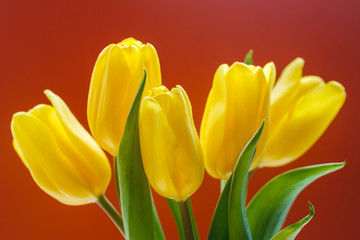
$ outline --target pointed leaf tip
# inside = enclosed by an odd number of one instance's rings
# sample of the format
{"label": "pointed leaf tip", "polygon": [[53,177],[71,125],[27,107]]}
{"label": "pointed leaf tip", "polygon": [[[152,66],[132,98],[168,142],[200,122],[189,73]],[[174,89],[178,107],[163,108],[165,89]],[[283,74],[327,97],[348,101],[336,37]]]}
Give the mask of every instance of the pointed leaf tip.
{"label": "pointed leaf tip", "polygon": [[264,125],[265,121],[263,120],[260,127],[252,138],[247,144],[240,155],[235,166],[232,176],[230,191],[229,195],[228,212],[228,221],[229,239],[238,239],[251,240],[253,239],[250,230],[249,226],[246,212],[245,208],[246,202],[247,185],[248,179],[249,169],[255,154],[257,144],[260,138]]}
{"label": "pointed leaf tip", "polygon": [[253,50],[251,50],[253,49],[249,50],[245,57],[244,62],[245,64],[249,65],[253,65]]}
{"label": "pointed leaf tip", "polygon": [[249,203],[247,209],[247,215],[253,239],[258,240],[269,239],[275,235],[281,228],[289,211],[291,206],[300,192],[311,183],[317,179],[332,172],[336,171],[344,167],[345,162],[339,163],[332,163],[309,166],[296,169],[283,173],[270,180],[266,185],[262,187]]}
{"label": "pointed leaf tip", "polygon": [[309,206],[309,214],[304,218],[296,223],[289,226],[283,229],[273,237],[272,236],[271,240],[294,240],[298,234],[307,223],[309,223],[313,216],[314,216],[315,212],[313,205],[312,206],[311,202],[308,202]]}
{"label": "pointed leaf tip", "polygon": [[251,234],[249,229],[245,210],[246,192],[246,188],[248,176],[248,171],[255,153],[256,146],[263,130],[265,121],[264,120],[255,134],[245,147],[238,159],[233,173],[226,183],[219,198],[213,217],[209,231],[208,240],[223,239],[252,239]]}

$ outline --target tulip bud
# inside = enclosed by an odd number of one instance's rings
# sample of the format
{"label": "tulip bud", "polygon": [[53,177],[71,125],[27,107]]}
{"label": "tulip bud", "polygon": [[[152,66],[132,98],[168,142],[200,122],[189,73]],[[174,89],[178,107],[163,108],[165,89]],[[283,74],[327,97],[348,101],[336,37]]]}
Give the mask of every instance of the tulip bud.
{"label": "tulip bud", "polygon": [[31,174],[34,180],[42,190],[62,203],[69,205],[79,205],[96,202],[99,196],[103,195],[109,183],[111,176],[111,168],[106,156],[90,135],[81,125],[69,109],[62,99],[47,89],[45,93],[53,106],[42,104],[36,106],[27,112],[18,112],[12,117],[11,127],[14,148]]}
{"label": "tulip bud", "polygon": [[269,141],[261,166],[273,167],[283,165],[295,160],[305,153],[319,138],[324,132],[340,110],[346,98],[346,93],[344,88],[340,83],[333,81],[326,83],[319,76],[310,76],[302,77],[302,71],[304,63],[303,59],[297,58],[284,69],[275,86],[272,91],[271,104],[271,120]]}
{"label": "tulip bud", "polygon": [[270,91],[276,76],[274,63],[269,63],[263,68],[236,62],[230,67],[225,64],[221,65],[215,74],[212,88],[209,94],[206,105],[201,125],[200,138],[204,153],[205,167],[208,173],[215,178],[224,180],[228,179],[231,175],[237,160],[244,147],[256,132],[264,119],[265,121],[264,130],[257,146],[257,150],[250,169],[254,169],[259,163],[262,157],[267,143],[269,126]]}
{"label": "tulip bud", "polygon": [[163,86],[151,90],[141,104],[139,116],[139,132],[143,164],[146,175],[151,185],[156,192],[165,197],[179,201],[184,201],[198,189],[203,181],[204,171],[203,155],[196,129],[193,120],[191,104],[186,93],[182,87],[178,86],[170,91]]}
{"label": "tulip bud", "polygon": [[153,87],[161,86],[161,78],[159,60],[155,48],[150,44],[144,44],[132,38],[128,38],[117,44],[112,44],[106,47],[100,54],[96,62],[92,75],[88,99],[87,114],[90,129],[94,138],[100,146],[112,155],[116,156],[124,127],[130,108],[144,73],[145,68],[147,72],[147,78],[144,93],[148,92]]}

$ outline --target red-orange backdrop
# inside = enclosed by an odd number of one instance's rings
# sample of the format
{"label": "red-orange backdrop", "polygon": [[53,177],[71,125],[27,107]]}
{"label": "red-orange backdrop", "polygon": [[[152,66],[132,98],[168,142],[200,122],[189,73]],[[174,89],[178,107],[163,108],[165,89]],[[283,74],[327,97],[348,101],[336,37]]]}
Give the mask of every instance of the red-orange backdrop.
{"label": "red-orange backdrop", "polygon": [[[251,48],[255,51],[255,64],[262,65],[269,61],[274,61],[279,72],[285,65],[299,55],[306,60],[304,73],[319,75],[328,81],[337,80],[345,86],[348,96],[343,109],[327,131],[309,152],[295,162],[280,168],[259,170],[251,180],[249,191],[250,197],[270,178],[283,171],[297,167],[314,164],[347,160],[345,169],[325,177],[314,183],[299,195],[285,223],[290,224],[304,217],[308,212],[307,201],[311,200],[316,210],[316,216],[304,229],[297,239],[354,239],[357,232],[359,208],[359,126],[359,102],[360,5],[357,0],[298,1],[278,0],[269,1],[265,0],[245,1],[240,0],[174,1],[123,1],[117,0],[89,1],[1,0],[0,5],[0,107],[1,111],[0,128],[1,135],[0,188],[0,239],[121,239],[120,234],[96,204],[74,207],[63,205],[48,196],[38,188],[12,148],[10,128],[11,115],[15,112],[28,109],[39,103],[48,103],[42,91],[48,87],[64,99],[81,122],[87,127],[86,106],[90,76],[97,56],[106,45],[132,36],[144,42],[150,42],[156,47],[160,59],[164,84],[169,87],[179,84],[185,88],[192,102],[196,126],[199,128],[204,107],[216,68],[221,64],[242,60],[246,52]],[[205,239],[219,192],[218,182],[206,176],[202,186],[192,199],[201,239]],[[167,239],[177,239],[177,230],[166,202],[155,194],[157,206]],[[110,199],[116,204],[113,182],[107,192]]]}

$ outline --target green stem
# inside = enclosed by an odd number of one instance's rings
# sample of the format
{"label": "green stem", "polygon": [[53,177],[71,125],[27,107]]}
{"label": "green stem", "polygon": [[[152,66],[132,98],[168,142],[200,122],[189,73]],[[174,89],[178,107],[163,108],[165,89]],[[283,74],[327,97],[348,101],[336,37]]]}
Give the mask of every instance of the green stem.
{"label": "green stem", "polygon": [[227,180],[220,180],[220,194],[222,192],[226,184]]}
{"label": "green stem", "polygon": [[124,237],[125,237],[123,224],[123,220],[121,215],[120,214],[109,201],[104,195],[100,195],[97,202],[100,207],[106,212],[109,217],[117,227]]}
{"label": "green stem", "polygon": [[119,181],[118,175],[117,162],[117,156],[113,156],[114,161],[113,162],[114,174],[114,178],[116,191],[117,197],[119,204],[120,208],[121,206],[120,192]]}
{"label": "green stem", "polygon": [[190,214],[187,202],[189,200],[187,200],[183,202],[178,202],[179,208],[180,208],[181,216],[183,224],[184,232],[185,236],[185,240],[194,240],[194,236],[191,221]]}

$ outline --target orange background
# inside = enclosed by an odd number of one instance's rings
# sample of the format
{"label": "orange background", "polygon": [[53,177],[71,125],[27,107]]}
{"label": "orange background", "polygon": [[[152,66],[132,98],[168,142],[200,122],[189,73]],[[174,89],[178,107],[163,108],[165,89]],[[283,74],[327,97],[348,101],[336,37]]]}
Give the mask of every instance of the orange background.
{"label": "orange background", "polygon": [[[192,1],[188,0],[176,1],[91,1],[1,0],[0,5],[0,107],[1,111],[0,128],[1,135],[0,188],[0,239],[121,239],[120,234],[96,204],[77,207],[65,206],[52,199],[38,188],[12,148],[11,143],[10,123],[12,114],[18,111],[26,110],[40,103],[48,103],[42,91],[48,88],[61,96],[86,128],[86,106],[90,77],[97,56],[105,46],[131,36],[154,45],[158,52],[162,69],[163,83],[170,88],[178,84],[182,85],[188,93],[193,105],[195,124],[199,128],[204,107],[216,68],[223,63],[230,64],[237,60],[242,61],[245,54],[249,49],[254,49],[255,64],[262,65],[271,60],[275,62],[278,72],[298,55],[306,60],[304,73],[318,75],[328,81],[335,79],[345,86],[348,96],[343,109],[327,131],[308,153],[295,162],[284,167],[271,169],[260,169],[250,181],[249,198],[267,181],[278,173],[297,167],[314,164],[347,160],[347,164],[344,169],[319,180],[303,191],[297,199],[285,223],[290,224],[304,217],[308,212],[307,201],[311,200],[316,210],[315,218],[302,231],[297,239],[355,239],[354,235],[358,233],[360,163],[359,158],[359,102],[360,5],[358,0],[297,1],[279,0],[229,1]],[[192,198],[194,210],[201,238],[205,239],[219,192],[219,183],[206,175],[203,185]],[[155,194],[157,206],[167,239],[177,239],[177,230],[166,202]],[[113,182],[106,193],[116,204]]]}

